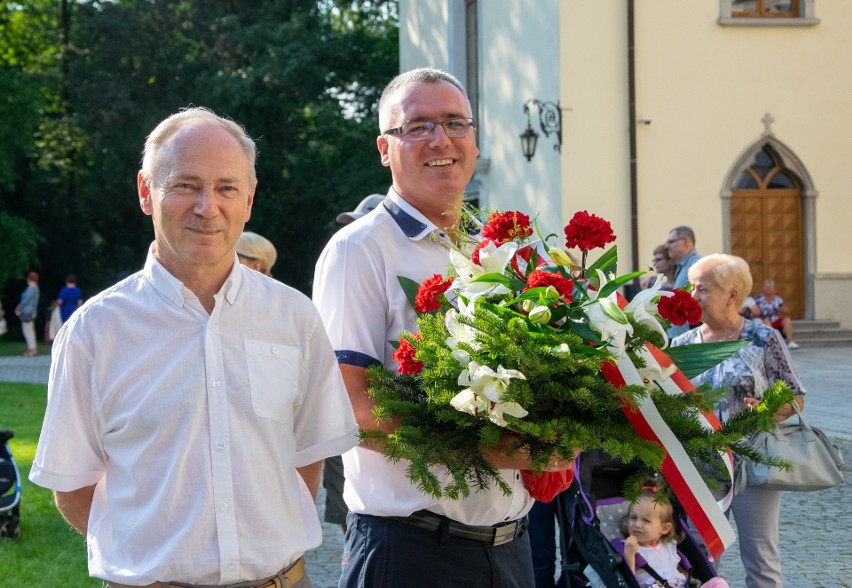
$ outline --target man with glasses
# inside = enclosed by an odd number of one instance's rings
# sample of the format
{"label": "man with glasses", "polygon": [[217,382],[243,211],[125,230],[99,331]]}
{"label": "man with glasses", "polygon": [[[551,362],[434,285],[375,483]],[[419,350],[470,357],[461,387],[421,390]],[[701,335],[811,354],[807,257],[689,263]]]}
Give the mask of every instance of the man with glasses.
{"label": "man with glasses", "polygon": [[[674,289],[681,288],[689,284],[688,275],[689,268],[701,257],[695,249],[695,236],[693,230],[687,226],[677,226],[670,231],[666,244],[670,258],[675,264]],[[685,332],[691,327],[687,324],[680,326],[672,325],[667,332],[670,338]]]}
{"label": "man with glasses", "polygon": [[[451,74],[426,68],[400,74],[384,89],[379,106],[380,132],[376,141],[382,164],[391,169],[392,185],[384,201],[376,209],[341,229],[326,246],[316,266],[313,297],[324,318],[360,427],[393,431],[393,423],[377,424],[368,390],[367,367],[380,364],[395,369],[390,342],[404,330],[416,331],[416,315],[398,281],[400,275],[420,282],[447,269],[452,236],[459,226],[464,191],[473,174],[478,153],[470,104],[462,85]],[[406,476],[407,461],[391,462],[387,456],[363,443],[343,456],[346,477],[344,495],[349,512],[340,586],[410,587],[459,585],[477,587],[528,588],[534,584],[526,517],[533,501],[523,486],[519,470],[530,465],[526,457],[495,451],[489,457],[513,490],[506,496],[497,486],[457,500],[438,500],[418,490]]]}

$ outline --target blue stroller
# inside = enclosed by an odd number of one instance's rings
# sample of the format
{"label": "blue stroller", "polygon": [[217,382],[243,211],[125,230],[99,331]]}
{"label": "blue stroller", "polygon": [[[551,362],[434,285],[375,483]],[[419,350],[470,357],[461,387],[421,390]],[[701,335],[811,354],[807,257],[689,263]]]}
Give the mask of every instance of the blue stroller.
{"label": "blue stroller", "polygon": [[[621,496],[625,479],[638,472],[638,468],[611,458],[601,450],[581,454],[575,463],[575,479],[571,486],[555,498],[561,535],[560,542],[563,576],[570,588],[590,588],[609,587],[639,588],[639,585],[616,545],[620,536],[618,529],[621,517],[626,511],[627,503]],[[683,565],[689,572],[690,586],[697,586],[717,575],[712,563],[705,554],[703,549],[691,534],[685,512],[672,496],[676,525],[684,538],[678,545]]]}
{"label": "blue stroller", "polygon": [[20,508],[21,488],[19,471],[9,448],[8,442],[15,434],[10,430],[1,430],[0,435],[0,537],[17,537],[20,533]]}

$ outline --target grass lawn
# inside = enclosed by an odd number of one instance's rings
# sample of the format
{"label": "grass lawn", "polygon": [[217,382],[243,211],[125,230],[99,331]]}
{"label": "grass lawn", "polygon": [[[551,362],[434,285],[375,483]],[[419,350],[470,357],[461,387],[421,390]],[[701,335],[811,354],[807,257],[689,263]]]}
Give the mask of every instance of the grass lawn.
{"label": "grass lawn", "polygon": [[[22,476],[21,521],[21,535],[15,539],[0,538],[0,585],[12,588],[28,586],[60,586],[70,588],[100,588],[101,582],[88,577],[85,538],[73,531],[56,510],[50,491],[33,485],[27,479],[35,451],[46,403],[46,385],[0,383],[0,429],[12,429],[16,436],[8,443]],[[3,342],[0,349],[7,347],[11,342]],[[21,342],[22,352],[26,346]]]}

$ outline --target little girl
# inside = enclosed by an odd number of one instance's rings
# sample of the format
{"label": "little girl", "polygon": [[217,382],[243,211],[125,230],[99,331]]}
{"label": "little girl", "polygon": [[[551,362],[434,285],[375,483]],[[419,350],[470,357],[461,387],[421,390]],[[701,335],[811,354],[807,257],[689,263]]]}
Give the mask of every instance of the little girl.
{"label": "little girl", "polygon": [[[654,487],[644,487],[637,502],[630,505],[628,512],[621,524],[627,537],[624,542],[624,555],[625,561],[642,587],[665,588],[683,588],[687,586],[687,578],[678,553],[672,504],[666,499],[660,501]],[[700,586],[704,588],[728,588],[727,582],[720,577],[715,577]],[[639,554],[662,580],[655,579],[646,569],[636,567],[636,554]]]}

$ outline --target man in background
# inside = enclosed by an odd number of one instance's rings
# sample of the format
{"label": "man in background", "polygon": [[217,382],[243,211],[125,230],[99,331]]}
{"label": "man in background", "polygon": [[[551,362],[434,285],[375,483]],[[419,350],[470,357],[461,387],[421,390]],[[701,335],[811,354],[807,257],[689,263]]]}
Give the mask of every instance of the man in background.
{"label": "man in background", "polygon": [[[669,234],[666,243],[670,259],[675,263],[674,290],[689,285],[688,272],[689,268],[701,257],[695,249],[696,240],[693,230],[687,226],[679,226],[672,229]],[[669,339],[687,331],[692,327],[688,323],[680,326],[672,325],[667,332]]]}

